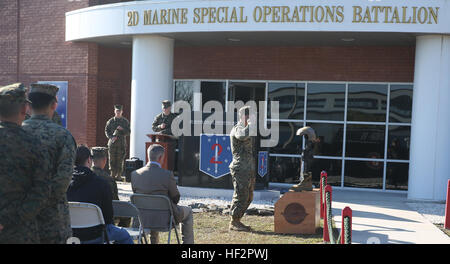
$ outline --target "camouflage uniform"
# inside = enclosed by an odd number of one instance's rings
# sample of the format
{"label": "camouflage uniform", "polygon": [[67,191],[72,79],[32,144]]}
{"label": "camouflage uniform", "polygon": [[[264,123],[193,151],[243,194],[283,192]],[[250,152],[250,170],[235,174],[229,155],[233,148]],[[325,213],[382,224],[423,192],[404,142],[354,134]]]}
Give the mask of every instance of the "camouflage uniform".
{"label": "camouflage uniform", "polygon": [[[176,114],[172,113],[168,114],[170,115],[165,115],[163,111],[155,117],[153,123],[152,122],[152,127],[153,131],[161,134],[168,135],[173,135],[172,131],[171,130],[171,126],[173,121],[177,116]],[[165,109],[171,107],[171,102],[167,100],[166,100],[162,102],[162,106],[164,110]],[[159,127],[161,124],[165,124],[165,128],[163,130]]]}
{"label": "camouflage uniform", "polygon": [[[130,126],[129,122],[126,118],[122,117],[119,118],[113,117],[109,119],[106,125],[105,130],[106,137],[110,140],[108,141],[109,163],[109,168],[111,172],[111,176],[116,179],[121,177],[124,170],[124,162],[126,154],[126,150],[127,146],[126,138],[130,133]],[[122,130],[116,129],[120,125],[124,129]],[[114,143],[112,140],[113,137],[117,137],[117,139]]]}
{"label": "camouflage uniform", "polygon": [[[0,234],[0,244],[23,243],[40,243],[38,228],[36,217],[47,202],[50,194],[50,186],[48,182],[49,169],[48,154],[38,140],[24,130],[18,124],[6,122],[0,122],[0,224],[4,227]],[[10,104],[22,103],[26,100],[25,93],[19,90],[20,85],[6,87],[0,88],[0,104]]]}
{"label": "camouflage uniform", "polygon": [[[61,126],[55,123],[47,115],[32,115],[32,117],[23,123],[23,129],[38,138],[47,150],[50,156],[51,172],[49,177],[51,189],[51,196],[44,210],[39,214],[37,219],[40,231],[41,243],[50,244],[61,244],[66,243],[67,239],[72,236],[72,231],[70,225],[70,218],[67,198],[66,193],[72,177],[76,151],[76,144],[74,139],[70,132]],[[33,83],[30,93],[36,92],[47,93],[53,96],[57,95],[54,89],[59,89],[55,86],[43,85],[34,85]]]}
{"label": "camouflage uniform", "polygon": [[107,182],[110,184],[112,195],[113,200],[119,200],[118,193],[117,183],[115,181],[105,170],[94,166],[92,166],[91,170],[98,176],[102,178]]}
{"label": "camouflage uniform", "polygon": [[[173,121],[177,116],[176,114],[172,113],[168,114],[170,115],[166,115],[163,113],[159,113],[155,118],[152,124],[152,127],[153,131],[159,133],[167,135],[173,135],[171,129],[171,125]],[[162,129],[158,126],[164,123],[166,125],[164,129]]]}
{"label": "camouflage uniform", "polygon": [[[93,165],[91,169],[96,175],[102,178],[107,182],[108,182],[111,188],[112,198],[114,200],[120,200],[118,194],[118,190],[116,181],[110,176],[108,172],[101,168]],[[91,154],[94,160],[97,159],[102,159],[107,157],[107,148],[103,147],[94,147],[92,148],[91,149]],[[115,220],[119,221],[118,225],[122,227],[130,227],[131,219],[126,217],[116,217]]]}
{"label": "camouflage uniform", "polygon": [[52,118],[52,120],[53,122],[61,126],[62,126],[62,120],[60,115],[55,110]]}
{"label": "camouflage uniform", "polygon": [[240,122],[232,128],[230,135],[231,143],[231,148],[233,156],[233,160],[229,166],[233,182],[234,191],[230,213],[233,219],[239,220],[244,214],[253,200],[253,193],[255,182],[255,165],[253,149],[254,139],[249,134],[250,125],[244,126],[243,122]]}

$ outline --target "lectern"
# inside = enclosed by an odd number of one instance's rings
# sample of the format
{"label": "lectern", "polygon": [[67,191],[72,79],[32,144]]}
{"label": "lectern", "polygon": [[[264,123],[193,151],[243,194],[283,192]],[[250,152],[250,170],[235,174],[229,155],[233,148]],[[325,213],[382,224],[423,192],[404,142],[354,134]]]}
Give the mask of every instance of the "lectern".
{"label": "lectern", "polygon": [[164,147],[165,151],[164,158],[163,156],[163,160],[161,163],[161,167],[168,170],[173,171],[174,169],[175,151],[177,140],[177,138],[173,136],[169,135],[159,134],[147,134],[151,141],[150,142],[146,142],[146,163],[148,163],[148,158],[147,151],[150,146],[154,144],[158,144]]}

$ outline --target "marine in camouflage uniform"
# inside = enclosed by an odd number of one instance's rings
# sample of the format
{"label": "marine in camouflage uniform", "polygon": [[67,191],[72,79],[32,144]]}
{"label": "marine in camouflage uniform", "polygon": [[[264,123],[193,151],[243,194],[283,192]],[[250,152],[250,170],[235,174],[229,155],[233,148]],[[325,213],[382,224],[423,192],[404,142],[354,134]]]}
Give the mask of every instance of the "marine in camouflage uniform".
{"label": "marine in camouflage uniform", "polygon": [[230,135],[231,147],[233,159],[230,165],[230,170],[234,187],[234,191],[230,213],[231,215],[230,230],[243,231],[251,231],[250,227],[241,223],[241,220],[252,201],[255,182],[255,163],[253,149],[254,139],[250,135],[250,126],[247,122],[249,116],[248,111],[251,109],[248,107],[244,107],[239,110],[240,121],[232,128]]}
{"label": "marine in camouflage uniform", "polygon": [[173,135],[172,130],[171,132],[171,127],[173,120],[178,116],[174,113],[171,113],[171,102],[167,100],[166,100],[162,102],[162,106],[163,112],[157,115],[154,119],[152,126],[153,131],[161,134],[168,135]]}
{"label": "marine in camouflage uniform", "polygon": [[93,164],[91,168],[92,171],[98,176],[102,178],[107,182],[110,184],[111,190],[113,196],[113,200],[119,200],[118,193],[117,183],[115,181],[104,169],[104,167],[102,168],[100,164],[98,164],[99,160],[104,159],[106,160],[108,154],[107,153],[107,148],[101,147],[95,147],[91,148],[91,153],[93,160]]}
{"label": "marine in camouflage uniform", "polygon": [[122,116],[123,110],[122,105],[115,105],[115,111],[116,115],[107,121],[105,128],[105,133],[108,140],[109,166],[110,171],[113,178],[118,180],[122,180],[122,176],[124,169],[124,162],[126,154],[126,150],[127,146],[126,137],[131,134],[129,121],[126,118]]}
{"label": "marine in camouflage uniform", "polygon": [[26,102],[25,90],[21,84],[16,84],[0,88],[0,207],[0,223],[3,227],[0,231],[0,244],[40,243],[38,228],[36,217],[41,211],[48,199],[50,194],[50,186],[48,182],[49,169],[48,154],[43,147],[38,139],[34,137],[24,130],[20,125],[25,116],[18,118],[17,122],[12,122],[6,121],[4,116],[1,116],[4,110],[13,108]]}
{"label": "marine in camouflage uniform", "polygon": [[[114,180],[104,168],[105,167],[108,153],[108,149],[104,147],[92,147],[91,152],[93,163],[91,169],[96,175],[102,178],[107,182],[108,182],[111,188],[112,198],[114,200],[120,200],[118,194],[118,190],[116,181]],[[131,219],[126,217],[118,217],[114,219],[119,221],[118,226],[125,227],[130,227]]]}
{"label": "marine in camouflage uniform", "polygon": [[[53,122],[61,126],[62,126],[62,120],[60,115],[55,111],[54,112],[52,119]],[[27,113],[25,117],[25,120],[27,120],[31,118],[31,115]]]}
{"label": "marine in camouflage uniform", "polygon": [[32,102],[32,117],[23,123],[23,129],[32,134],[39,139],[47,150],[50,156],[51,172],[49,176],[50,184],[52,192],[47,204],[43,211],[38,216],[38,221],[41,243],[50,244],[62,244],[66,243],[67,239],[72,236],[72,230],[70,226],[70,218],[67,198],[66,193],[72,177],[76,151],[76,143],[71,133],[63,127],[53,122],[50,116],[54,116],[51,112],[52,101],[47,106],[40,110],[35,109],[34,105],[37,99],[33,96],[45,97],[45,100],[56,100],[57,86],[46,84],[32,84],[29,95]]}

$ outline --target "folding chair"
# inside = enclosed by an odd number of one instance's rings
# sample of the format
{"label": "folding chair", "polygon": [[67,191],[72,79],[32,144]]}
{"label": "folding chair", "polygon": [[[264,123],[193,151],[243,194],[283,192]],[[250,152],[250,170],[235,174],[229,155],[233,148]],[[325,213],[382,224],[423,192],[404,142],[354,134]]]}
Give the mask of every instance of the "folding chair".
{"label": "folding chair", "polygon": [[145,230],[148,230],[160,232],[169,232],[168,237],[168,244],[170,244],[171,232],[172,228],[174,228],[178,244],[180,244],[180,241],[177,229],[175,224],[174,213],[173,215],[172,205],[168,197],[163,195],[155,195],[133,194],[130,198],[131,202],[139,209],[140,217],[142,221],[142,225]]}
{"label": "folding chair", "polygon": [[[121,201],[117,200],[113,200],[113,204],[112,202],[113,207],[114,217],[129,217],[133,219],[133,227],[131,228],[125,228],[130,235],[133,239],[137,239],[139,244],[141,244],[143,238],[146,244],[148,243],[147,240],[144,230],[142,226],[139,211],[134,205],[129,202]],[[136,222],[137,222],[137,228],[134,227]]]}
{"label": "folding chair", "polygon": [[75,202],[69,202],[69,209],[71,224],[71,228],[74,229],[91,228],[89,227],[102,226],[102,241],[110,245],[110,242],[106,231],[106,227],[101,209],[97,205],[89,203]]}

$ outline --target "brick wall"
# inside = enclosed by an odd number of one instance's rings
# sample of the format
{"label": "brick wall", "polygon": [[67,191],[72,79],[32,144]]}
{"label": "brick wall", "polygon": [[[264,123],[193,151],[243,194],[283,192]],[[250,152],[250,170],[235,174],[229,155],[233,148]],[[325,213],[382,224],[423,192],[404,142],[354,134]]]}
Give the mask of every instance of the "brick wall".
{"label": "brick wall", "polygon": [[106,147],[107,141],[104,130],[107,120],[114,115],[114,111],[113,106],[116,104],[122,104],[124,108],[123,116],[130,120],[131,99],[131,49],[120,48],[100,47],[98,55],[98,68],[99,66],[98,77],[97,104],[97,126],[96,137],[97,145]]}
{"label": "brick wall", "polygon": [[[105,122],[113,115],[113,104],[124,104],[124,116],[130,119],[131,77],[131,48],[123,49],[99,46],[95,44],[65,42],[65,12],[101,3],[118,2],[114,0],[95,1],[91,0],[70,1],[54,0],[0,0],[0,85],[21,81],[27,85],[37,81],[69,81],[68,116],[68,127],[79,144],[96,145],[106,145],[104,130]],[[258,80],[295,80],[412,82],[414,71],[414,47],[175,47],[174,78],[181,79],[235,79]]]}
{"label": "brick wall", "polygon": [[302,80],[337,81],[412,82],[414,73],[414,57],[415,51],[414,47],[397,46],[391,47],[372,47],[368,46],[354,47],[251,47],[176,47],[175,54],[174,77],[180,79],[234,79],[257,80]]}

